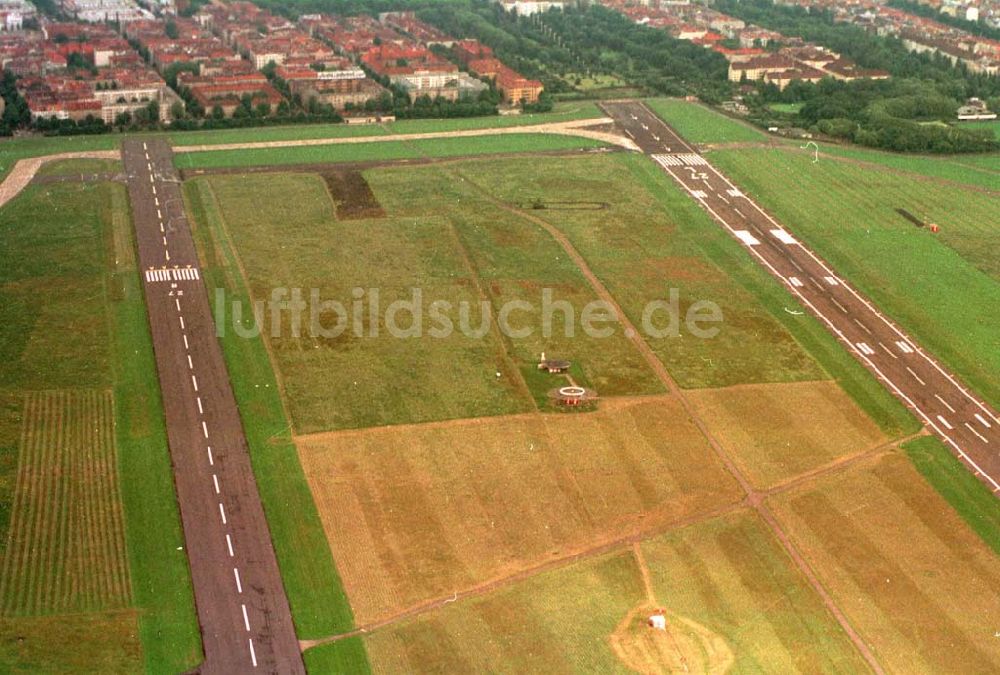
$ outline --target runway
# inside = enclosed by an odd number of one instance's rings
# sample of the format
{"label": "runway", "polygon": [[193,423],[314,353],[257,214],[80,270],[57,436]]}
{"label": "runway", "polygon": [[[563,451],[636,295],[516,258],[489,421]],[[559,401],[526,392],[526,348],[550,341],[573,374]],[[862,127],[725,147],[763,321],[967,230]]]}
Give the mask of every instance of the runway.
{"label": "runway", "polygon": [[304,666],[251,465],[247,444],[215,328],[190,229],[184,214],[179,178],[173,167],[171,147],[163,140],[124,140],[122,153],[137,240],[140,264],[166,419],[170,451],[205,654],[201,673],[304,673]]}
{"label": "runway", "polygon": [[704,209],[751,253],[754,259],[785,284],[792,294],[838,338],[844,346],[933,431],[994,494],[1000,491],[1000,417],[873,304],[731,182],[640,101],[624,101],[599,104],[640,148],[654,161]]}

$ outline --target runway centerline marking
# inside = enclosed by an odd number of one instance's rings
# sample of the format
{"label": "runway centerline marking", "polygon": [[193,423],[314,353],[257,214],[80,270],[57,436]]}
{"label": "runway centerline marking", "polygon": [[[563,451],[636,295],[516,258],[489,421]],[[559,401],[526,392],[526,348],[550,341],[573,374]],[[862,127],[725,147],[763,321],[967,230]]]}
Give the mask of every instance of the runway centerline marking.
{"label": "runway centerline marking", "polygon": [[870,334],[873,332],[863,323],[858,319],[853,317],[853,321],[861,328],[866,332]]}
{"label": "runway centerline marking", "polygon": [[251,631],[250,630],[250,625],[247,610],[245,604],[241,603],[242,612],[245,626],[247,632]]}
{"label": "runway centerline marking", "polygon": [[178,316],[179,320],[180,326],[182,330],[185,330],[185,325],[183,316]]}
{"label": "runway centerline marking", "polygon": [[207,446],[206,449],[208,459],[209,463],[210,466],[214,466],[214,459],[212,450],[211,446]]}
{"label": "runway centerline marking", "polygon": [[207,427],[207,423],[203,420],[201,424],[203,432],[204,437],[207,439],[209,435]]}
{"label": "runway centerline marking", "polygon": [[230,557],[234,557],[234,553],[232,541],[231,537],[228,532],[226,535],[226,541],[227,545],[228,553]]}
{"label": "runway centerline marking", "polygon": [[965,421],[964,425],[978,438],[984,443],[989,444],[989,440],[980,433],[969,423]]}
{"label": "runway centerline marking", "polygon": [[238,592],[238,593],[242,594],[243,592],[240,576],[238,568],[234,567],[233,571]]}
{"label": "runway centerline marking", "polygon": [[252,638],[249,641],[249,649],[251,657],[253,667],[256,668],[257,666],[257,661]]}
{"label": "runway centerline marking", "polygon": [[225,512],[224,506],[221,501],[220,503],[219,501],[219,506],[220,516],[223,524],[225,525],[227,524],[227,520]]}
{"label": "runway centerline marking", "polygon": [[188,365],[190,370],[193,370],[193,362],[190,354],[188,354],[187,357]]}
{"label": "runway centerline marking", "polygon": [[220,487],[218,479],[217,474],[213,474],[213,483],[216,495],[220,494]]}
{"label": "runway centerline marking", "polygon": [[952,413],[956,413],[956,410],[943,398],[938,394],[934,394],[935,398],[940,402]]}
{"label": "runway centerline marking", "polygon": [[196,399],[196,400],[200,414],[204,414],[201,397],[199,395]]}
{"label": "runway centerline marking", "polygon": [[198,391],[198,386],[196,377],[193,373],[191,377],[192,381],[193,387],[196,392]]}
{"label": "runway centerline marking", "polygon": [[920,377],[911,367],[907,366],[906,365],[906,369],[914,378],[918,382],[923,386],[926,386],[926,382],[922,379]]}

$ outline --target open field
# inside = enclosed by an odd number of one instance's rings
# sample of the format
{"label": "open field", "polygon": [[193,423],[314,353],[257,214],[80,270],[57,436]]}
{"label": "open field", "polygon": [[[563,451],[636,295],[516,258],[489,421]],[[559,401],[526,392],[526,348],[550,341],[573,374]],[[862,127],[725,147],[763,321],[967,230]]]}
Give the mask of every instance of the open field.
{"label": "open field", "polygon": [[690,391],[688,395],[711,432],[754,485],[761,488],[769,487],[781,481],[883,444],[888,440],[856,404],[832,381],[778,384],[744,385],[727,388]]}
{"label": "open field", "polygon": [[120,136],[108,134],[104,135],[87,136],[41,137],[14,139],[0,139],[0,179],[6,176],[17,160],[26,158],[66,152],[76,152],[96,150],[112,150],[118,148],[120,141]]}
{"label": "open field", "polygon": [[1000,644],[994,634],[1000,618],[1000,575],[995,554],[922,479],[903,455],[889,454],[814,485],[791,491],[772,500],[775,512],[840,607],[873,648],[888,672],[992,672],[1000,665]]}
{"label": "open field", "polygon": [[298,438],[300,454],[359,624],[424,602],[593,546],[729,504],[740,497],[738,489],[674,398],[606,400],[597,413],[584,415],[539,414],[333,433]]}
{"label": "open field", "polygon": [[[480,301],[490,301],[494,312],[507,300],[529,301],[541,311],[543,288],[552,289],[553,302],[569,302],[577,315],[596,296],[556,243],[532,223],[485,203],[472,188],[443,174],[435,167],[373,170],[365,173],[386,218],[338,221],[322,178],[312,175],[217,176],[189,182],[188,197],[197,222],[209,224],[213,247],[231,237],[243,267],[232,266],[230,274],[246,273],[255,299],[266,300],[275,287],[318,288],[322,297],[350,304],[353,288],[378,289],[382,309],[394,299],[410,297],[412,287],[422,290],[424,307],[438,300],[471,304],[469,329],[479,329],[483,322]],[[530,337],[504,340],[495,328],[496,315],[487,313],[490,330],[481,337],[461,330],[461,314],[450,313],[456,327],[450,336],[396,339],[382,326],[377,337],[366,329],[359,338],[351,327],[337,338],[293,337],[287,324],[282,336],[269,338],[296,430],[301,432],[531,411],[548,388],[566,383],[558,377],[536,383],[531,377],[540,351],[576,361],[583,382],[610,396],[658,393],[663,390],[633,345],[620,334],[605,338],[587,337],[578,326],[576,338],[563,337],[560,313],[555,315],[552,337],[544,338],[537,317]],[[278,189],[301,207],[289,222],[283,202],[272,197]],[[276,230],[272,224],[283,220],[292,228]],[[424,199],[428,193],[438,195],[436,202]]]}
{"label": "open field", "polygon": [[[486,596],[470,599],[376,632],[364,638],[375,673],[426,672],[561,673],[588,672],[619,673],[630,672],[614,653],[608,641],[617,624],[644,598],[642,581],[630,552],[622,552],[537,576]],[[305,652],[307,667],[313,672],[335,672],[342,644],[336,643]]]}
{"label": "open field", "polygon": [[309,124],[252,128],[168,133],[169,142],[177,146],[191,145],[328,138],[418,133],[433,131],[448,131],[468,129],[499,128],[603,117],[602,113],[590,102],[558,103],[551,112],[519,115],[444,119],[425,119],[403,120],[374,125],[322,124]]}
{"label": "open field", "polygon": [[7,673],[135,673],[143,670],[143,650],[137,634],[139,618],[134,610],[115,611],[70,615],[47,616],[11,619],[0,616],[0,671]]}
{"label": "open field", "polygon": [[[821,153],[883,166],[899,171],[915,174],[912,178],[920,176],[988,189],[996,191],[1000,176],[1000,154],[975,154],[934,157],[893,153],[862,148],[857,146],[844,146],[832,144],[821,144]],[[813,155],[807,150],[802,150],[800,154],[791,149],[794,154]],[[798,146],[786,146],[787,149]]]}
{"label": "open field", "polygon": [[[176,672],[193,666],[200,657],[199,642],[181,537],[158,395],[153,375],[148,329],[133,260],[127,199],[120,184],[67,184],[31,187],[0,212],[0,240],[6,264],[0,277],[4,339],[0,341],[0,393],[6,402],[0,471],[12,470],[1,482],[0,513],[9,513],[14,520],[0,519],[6,559],[3,575],[5,621],[28,640],[0,646],[2,669],[69,670],[84,657],[111,670],[136,670],[136,658],[149,672]],[[16,470],[10,459],[10,428],[15,417],[24,425],[22,460]],[[45,518],[25,521],[25,513],[44,498]],[[95,640],[86,620],[107,633]],[[37,482],[13,485],[16,476],[37,478]],[[24,414],[9,405],[30,402]],[[106,607],[126,608],[108,615]]]}
{"label": "open field", "polygon": [[735,120],[708,108],[704,105],[671,98],[646,99],[647,105],[659,116],[674,128],[688,142],[700,144],[764,141],[768,138],[765,133],[748,124]]}
{"label": "open field", "polygon": [[[375,631],[363,637],[375,672],[610,672],[790,672],[863,672],[867,669],[849,641],[802,578],[794,570],[763,524],[746,510],[643,541],[641,560],[629,548],[530,577],[482,596],[472,597]],[[330,673],[343,646],[336,643],[305,652],[308,666]],[[669,630],[663,633],[648,629],[644,621],[655,607],[666,608]],[[651,587],[646,589],[640,564],[647,566]]]}
{"label": "open field", "polygon": [[113,429],[113,399],[110,391],[66,390],[26,394],[17,481],[8,539],[0,567],[0,616],[27,616],[126,608],[131,603],[131,586],[125,549],[123,516]]}
{"label": "open field", "polygon": [[735,659],[730,672],[866,672],[868,668],[847,637],[765,526],[754,513],[742,512],[681,529],[641,543],[657,602],[668,610],[668,617],[682,617],[695,622],[724,641]]}
{"label": "open field", "polygon": [[[711,158],[731,177],[882,308],[996,406],[1000,401],[1000,316],[993,309],[1000,305],[1000,262],[992,252],[1000,243],[1000,215],[995,206],[996,196],[946,185],[914,181],[893,173],[876,173],[848,164],[832,162],[812,163],[809,158],[777,151],[714,151]],[[925,222],[939,224],[943,230],[936,235],[909,222],[895,211],[901,207]]]}
{"label": "open field", "polygon": [[119,173],[123,170],[122,163],[117,160],[82,158],[84,159],[55,160],[43,164],[36,173],[37,176],[70,176],[89,175],[106,173],[111,174]]}
{"label": "open field", "polygon": [[602,143],[590,139],[569,136],[526,133],[512,133],[495,136],[477,136],[391,141],[372,143],[354,143],[238,150],[225,150],[184,153],[175,156],[175,165],[181,169],[314,163],[327,163],[373,161],[486,154],[496,154],[556,150],[587,149],[601,147]]}

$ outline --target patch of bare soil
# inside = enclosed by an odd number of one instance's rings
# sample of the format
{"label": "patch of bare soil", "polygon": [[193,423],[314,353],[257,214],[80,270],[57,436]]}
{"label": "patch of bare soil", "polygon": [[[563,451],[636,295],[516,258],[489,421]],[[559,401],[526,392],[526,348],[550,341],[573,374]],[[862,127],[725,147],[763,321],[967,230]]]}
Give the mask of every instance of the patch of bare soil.
{"label": "patch of bare soil", "polygon": [[385,212],[377,200],[370,186],[360,172],[355,170],[347,170],[341,171],[325,170],[321,174],[336,205],[336,215],[339,220],[350,220],[370,218],[380,218],[385,216]]}

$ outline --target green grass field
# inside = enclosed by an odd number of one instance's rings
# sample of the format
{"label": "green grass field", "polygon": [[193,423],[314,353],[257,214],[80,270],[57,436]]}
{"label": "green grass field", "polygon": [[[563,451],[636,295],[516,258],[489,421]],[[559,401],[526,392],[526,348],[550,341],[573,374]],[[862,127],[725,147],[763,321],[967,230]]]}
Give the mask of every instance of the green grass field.
{"label": "green grass field", "polygon": [[[563,337],[561,313],[555,316],[551,338],[543,338],[541,320],[543,289],[551,289],[553,303],[570,303],[576,316],[595,297],[580,274],[555,243],[534,224],[483,203],[473,188],[433,167],[371,170],[365,174],[388,217],[374,220],[338,221],[323,180],[316,175],[221,176],[193,181],[189,193],[207,215],[230,232],[256,300],[267,299],[274,287],[319,288],[320,297],[351,305],[353,288],[378,289],[382,309],[395,299],[412,298],[412,288],[420,288],[426,312],[433,301],[450,301],[456,310],[449,313],[455,329],[450,336],[395,339],[383,325],[377,337],[367,330],[359,338],[352,327],[336,338],[270,338],[296,431],[303,433],[333,429],[511,413],[535,409],[535,398],[521,373],[534,367],[540,351],[577,361],[585,383],[609,394],[644,394],[662,391],[638,353],[620,334],[607,339],[589,338],[576,325],[577,338]],[[507,301],[528,301],[536,307],[532,336],[505,340],[497,329],[497,311]],[[489,329],[482,339],[462,330],[460,303],[468,303],[471,331],[483,326],[480,301],[490,301]],[[271,225],[288,212],[274,190],[301,206],[288,230],[276,231]],[[351,390],[353,396],[343,399],[338,393]],[[498,383],[494,375],[499,369],[504,375]],[[327,402],[342,399],[336,407]]]}
{"label": "green grass field", "polygon": [[[120,184],[66,184],[30,187],[0,212],[0,245],[6,264],[0,276],[4,333],[0,345],[4,365],[0,372],[0,388],[7,403],[34,390],[75,390],[84,386],[109,392],[114,416],[113,439],[106,435],[104,447],[117,454],[117,472],[91,467],[104,486],[99,492],[78,491],[75,498],[91,506],[106,504],[114,480],[118,486],[125,527],[109,540],[128,561],[129,590],[115,600],[96,594],[79,596],[85,613],[68,618],[59,604],[21,606],[17,618],[3,617],[5,635],[24,635],[22,642],[0,642],[0,664],[11,670],[72,671],[81,658],[89,658],[92,667],[169,673],[193,667],[200,659],[200,642],[182,541],[146,317],[132,255],[131,227],[125,190]],[[54,590],[63,582],[79,592],[85,588],[78,576],[103,575],[124,563],[84,563],[81,571],[65,565],[45,581],[14,566],[4,573],[7,584],[23,579],[29,598],[39,582]],[[8,485],[17,463],[9,461],[9,441],[3,443],[0,485]],[[9,512],[13,491],[3,491],[0,512],[15,516],[10,527],[19,527],[16,513]],[[0,541],[7,543],[9,534],[24,536],[27,530],[9,533],[5,516]],[[42,419],[41,433],[54,433],[56,426]],[[67,556],[55,548],[37,555]],[[27,499],[39,497],[34,490],[26,491]],[[125,609],[109,613],[108,609],[125,604]],[[43,447],[55,448],[54,442],[40,441]],[[97,410],[82,404],[73,410]]]}
{"label": "green grass field", "polygon": [[603,117],[602,113],[589,101],[557,104],[552,112],[546,113],[449,119],[429,119],[403,120],[376,125],[311,124],[255,128],[168,133],[168,137],[171,143],[178,146],[191,145],[351,137],[420,133],[436,131],[451,131],[469,129],[496,128],[571,121],[582,119]]}
{"label": "green grass field", "polygon": [[756,129],[747,123],[737,121],[702,105],[677,99],[658,98],[645,101],[652,110],[674,128],[687,141],[698,144],[763,141],[767,138],[764,132]]}
{"label": "green grass field", "polygon": [[[843,146],[831,144],[821,144],[821,153],[872,164],[884,166],[897,171],[914,174],[911,178],[923,177],[948,181],[969,185],[996,191],[1000,182],[1000,154],[972,155],[959,155],[936,157],[897,154],[866,149],[855,146]],[[801,151],[803,155],[812,153]]]}
{"label": "green grass field", "polygon": [[17,160],[27,158],[66,152],[75,152],[99,150],[112,150],[118,148],[121,136],[109,135],[22,138],[14,139],[0,139],[0,179],[6,176]]}
{"label": "green grass field", "polygon": [[42,176],[74,176],[100,174],[106,173],[111,174],[118,173],[123,170],[122,163],[116,160],[81,158],[82,159],[59,160],[47,162],[40,167],[35,175]]}
{"label": "green grass field", "polygon": [[[992,403],[1000,403],[1000,316],[993,309],[1000,304],[1000,260],[992,252],[1000,242],[1000,219],[995,196],[942,184],[911,180],[893,173],[874,173],[853,165],[834,162],[812,163],[809,158],[777,151],[713,151],[713,162],[836,268]],[[942,229],[937,236],[908,222],[895,211],[904,208],[926,222],[939,224]]]}
{"label": "green grass field", "polygon": [[366,162],[421,158],[425,157],[440,158],[467,155],[513,153],[581,149],[601,147],[602,143],[590,139],[567,136],[528,134],[505,134],[496,136],[481,136],[402,141],[392,141],[260,149],[209,151],[175,154],[175,165],[182,169],[313,163]]}

